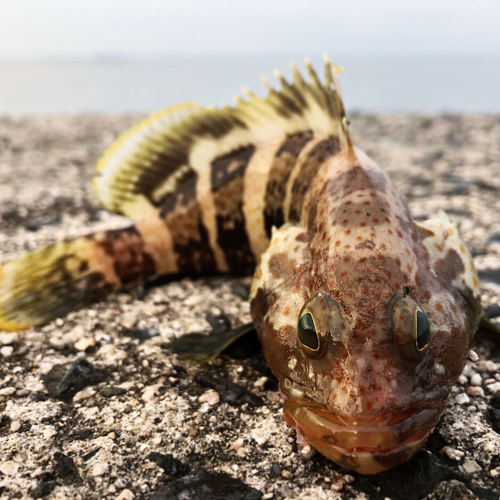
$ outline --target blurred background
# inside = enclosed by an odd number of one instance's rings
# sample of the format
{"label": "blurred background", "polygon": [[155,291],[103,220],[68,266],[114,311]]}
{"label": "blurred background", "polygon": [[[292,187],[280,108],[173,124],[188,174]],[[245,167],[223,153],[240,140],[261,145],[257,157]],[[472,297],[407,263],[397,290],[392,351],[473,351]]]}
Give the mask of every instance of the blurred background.
{"label": "blurred background", "polygon": [[319,68],[323,51],[345,69],[341,82],[347,107],[350,111],[395,112],[500,112],[500,2],[496,0],[460,0],[441,2],[433,0],[407,0],[400,2],[389,0],[310,1],[296,0],[184,0],[180,1],[152,0],[17,0],[0,2],[0,115],[93,112],[150,112],[175,103],[192,100],[206,105],[228,103],[245,86],[263,95],[264,89],[258,78],[260,74],[271,76],[275,68],[289,75],[288,61],[309,57]]}

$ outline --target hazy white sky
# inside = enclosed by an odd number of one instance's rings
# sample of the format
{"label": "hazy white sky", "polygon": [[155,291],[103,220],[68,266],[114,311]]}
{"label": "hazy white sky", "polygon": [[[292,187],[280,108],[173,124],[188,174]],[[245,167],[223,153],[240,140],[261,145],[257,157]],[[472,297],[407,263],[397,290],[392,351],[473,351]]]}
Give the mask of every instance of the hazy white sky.
{"label": "hazy white sky", "polygon": [[500,57],[500,0],[494,0],[270,0],[0,0],[0,59],[9,60],[54,57],[84,57],[99,54],[113,54],[154,57],[166,55],[209,54],[315,54],[326,49],[331,56],[441,56],[466,57],[473,56]]}

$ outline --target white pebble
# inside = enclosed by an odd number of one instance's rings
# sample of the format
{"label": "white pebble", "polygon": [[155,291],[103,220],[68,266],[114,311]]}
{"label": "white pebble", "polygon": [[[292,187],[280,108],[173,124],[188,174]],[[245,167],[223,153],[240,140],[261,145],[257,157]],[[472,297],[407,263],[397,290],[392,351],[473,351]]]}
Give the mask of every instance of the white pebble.
{"label": "white pebble", "polygon": [[474,474],[481,471],[481,468],[477,462],[473,460],[469,460],[465,462],[464,461],[463,467],[466,473],[469,474]]}
{"label": "white pebble", "polygon": [[242,438],[240,438],[238,439],[230,445],[230,449],[237,451],[238,450],[244,445],[244,439]]}
{"label": "white pebble", "polygon": [[477,374],[472,375],[471,380],[471,385],[476,386],[480,386],[482,383],[482,378],[480,374],[479,373],[475,373]]}
{"label": "white pebble", "polygon": [[471,350],[470,350],[468,355],[469,359],[473,362],[476,362],[479,358],[479,357],[475,351]]}
{"label": "white pebble", "polygon": [[199,402],[203,403],[207,403],[212,406],[218,404],[220,401],[220,396],[218,392],[214,390],[210,390],[208,391],[198,398]]}
{"label": "white pebble", "polygon": [[500,392],[500,382],[496,382],[491,384],[486,387],[488,391],[492,392],[494,394]]}
{"label": "white pebble", "polygon": [[5,387],[7,388],[0,389],[0,396],[11,396],[15,394],[16,392],[16,388],[12,387]]}
{"label": "white pebble", "polygon": [[133,500],[135,497],[135,495],[128,489],[124,489],[116,499],[117,500]]}
{"label": "white pebble", "polygon": [[93,468],[92,473],[93,476],[101,476],[105,474],[108,468],[108,466],[106,463],[102,462],[97,462]]}
{"label": "white pebble", "polygon": [[96,392],[94,388],[88,386],[74,395],[73,400],[74,403],[86,400],[93,396]]}
{"label": "white pebble", "polygon": [[42,433],[44,438],[45,439],[47,440],[57,435],[57,431],[54,428],[50,427],[46,427],[43,431]]}
{"label": "white pebble", "polygon": [[15,332],[2,332],[4,333],[0,333],[0,344],[3,345],[8,345],[17,342],[19,334]]}
{"label": "white pebble", "polygon": [[446,446],[441,449],[441,453],[445,455],[450,459],[453,460],[458,461],[462,459],[464,455],[464,452],[458,450],[448,446]]}
{"label": "white pebble", "polygon": [[493,469],[490,471],[490,475],[495,478],[496,477],[500,477],[500,467],[496,467],[498,468]]}
{"label": "white pebble", "polygon": [[159,389],[164,385],[160,383],[150,386],[146,387],[144,391],[142,396],[142,400],[145,402],[151,402],[155,400],[157,395],[159,394]]}
{"label": "white pebble", "polygon": [[258,430],[253,430],[251,434],[252,439],[260,446],[261,446],[268,442],[269,438],[270,437],[262,433],[262,431]]}
{"label": "white pebble", "polygon": [[21,427],[21,421],[17,420],[15,420],[11,422],[10,428],[10,432],[17,432]]}
{"label": "white pebble", "polygon": [[461,393],[456,396],[455,400],[457,404],[462,405],[470,403],[470,398],[465,393]]}
{"label": "white pebble", "polygon": [[462,374],[458,377],[458,382],[460,385],[464,385],[467,384],[468,380],[466,376]]}
{"label": "white pebble", "polygon": [[8,476],[15,476],[17,473],[19,468],[19,464],[13,461],[5,461],[0,467],[0,472]]}
{"label": "white pebble", "polygon": [[11,356],[12,355],[14,351],[14,347],[12,346],[5,346],[0,349],[0,354],[4,357],[6,358]]}
{"label": "white pebble", "polygon": [[82,338],[75,343],[74,346],[78,351],[85,351],[89,348],[95,346],[95,339],[93,338]]}

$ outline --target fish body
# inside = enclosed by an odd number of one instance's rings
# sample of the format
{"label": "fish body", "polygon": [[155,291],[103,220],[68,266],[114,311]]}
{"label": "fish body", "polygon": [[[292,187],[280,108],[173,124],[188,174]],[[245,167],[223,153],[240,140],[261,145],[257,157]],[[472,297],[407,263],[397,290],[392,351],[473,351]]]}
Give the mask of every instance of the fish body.
{"label": "fish body", "polygon": [[292,84],[279,75],[281,89],[271,88],[265,100],[250,93],[231,108],[216,109],[187,104],[155,114],[119,138],[98,163],[94,186],[106,208],[138,220],[126,229],[100,232],[29,253],[0,267],[0,329],[19,330],[43,323],[102,298],[112,291],[158,276],[221,272],[242,275],[255,273],[250,296],[252,317],[270,367],[280,381],[286,421],[317,450],[343,466],[364,473],[377,473],[407,460],[422,446],[444,409],[451,385],[461,372],[481,314],[477,276],[469,253],[445,214],[416,224],[411,218],[408,207],[386,175],[364,153],[351,144],[334,66],[326,59],[325,79],[322,83],[308,62],[309,80],[305,81],[295,67]]}

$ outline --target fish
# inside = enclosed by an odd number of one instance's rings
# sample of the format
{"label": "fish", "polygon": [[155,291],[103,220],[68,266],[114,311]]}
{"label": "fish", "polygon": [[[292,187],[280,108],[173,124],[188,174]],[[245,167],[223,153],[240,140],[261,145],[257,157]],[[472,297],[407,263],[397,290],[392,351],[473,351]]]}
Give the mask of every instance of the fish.
{"label": "fish", "polygon": [[[205,107],[190,102],[154,113],[117,139],[98,162],[93,183],[98,198],[109,211],[134,219],[127,228],[100,232],[56,243],[20,256],[0,266],[0,330],[18,331],[44,324],[104,298],[112,292],[163,276],[221,273],[253,276],[250,294],[250,313],[265,357],[281,388],[285,423],[296,428],[297,438],[344,468],[371,475],[389,469],[411,458],[423,445],[442,415],[452,386],[465,365],[471,343],[481,318],[480,286],[472,258],[456,228],[443,211],[424,221],[413,221],[406,202],[381,168],[352,142],[338,80],[341,70],[325,56],[323,81],[306,59],[307,79],[293,63],[291,81],[276,72],[279,88],[262,79],[269,91],[262,99],[247,89],[233,106]],[[216,354],[252,329],[243,326],[220,337],[187,341],[178,349],[199,359]]]}

